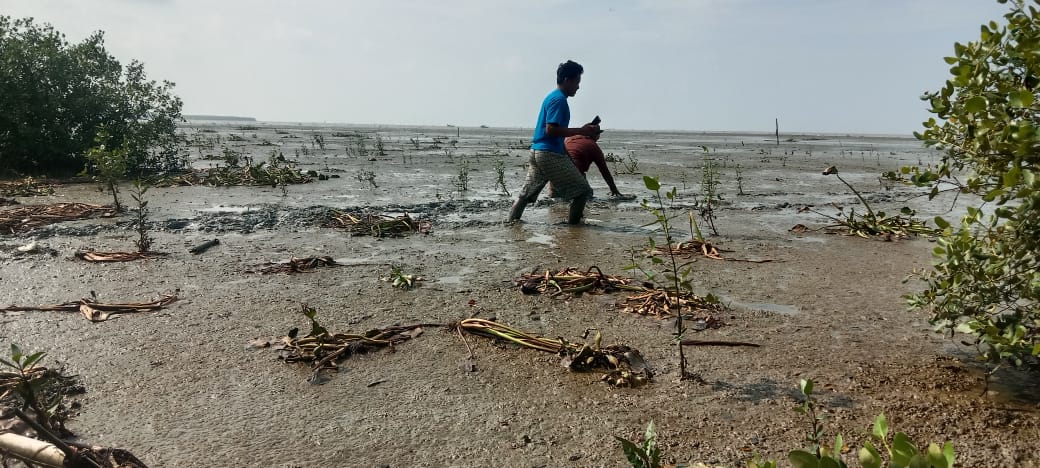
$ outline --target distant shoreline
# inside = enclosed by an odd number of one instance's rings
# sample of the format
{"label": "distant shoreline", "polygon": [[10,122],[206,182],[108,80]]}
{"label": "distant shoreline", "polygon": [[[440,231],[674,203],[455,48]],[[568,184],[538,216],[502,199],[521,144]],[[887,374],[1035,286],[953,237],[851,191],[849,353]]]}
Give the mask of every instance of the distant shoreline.
{"label": "distant shoreline", "polygon": [[255,122],[258,120],[253,117],[233,116],[215,115],[205,115],[193,114],[191,115],[181,115],[185,120],[194,121],[202,120],[209,121],[242,121]]}
{"label": "distant shoreline", "polygon": [[[190,121],[202,121],[253,122],[265,127],[280,126],[297,127],[315,129],[349,128],[367,130],[394,129],[413,129],[426,131],[443,129],[450,132],[469,130],[531,132],[531,127],[513,127],[446,125],[394,124],[367,124],[323,122],[259,121],[251,117],[188,115],[183,117]],[[842,133],[830,132],[794,132],[780,132],[780,140],[794,138],[800,141],[824,140],[852,138],[915,139],[912,133],[902,134]],[[695,134],[717,136],[751,136],[772,139],[775,134],[771,131],[746,131],[659,129],[654,130],[609,128],[606,131],[619,133],[660,134]]]}

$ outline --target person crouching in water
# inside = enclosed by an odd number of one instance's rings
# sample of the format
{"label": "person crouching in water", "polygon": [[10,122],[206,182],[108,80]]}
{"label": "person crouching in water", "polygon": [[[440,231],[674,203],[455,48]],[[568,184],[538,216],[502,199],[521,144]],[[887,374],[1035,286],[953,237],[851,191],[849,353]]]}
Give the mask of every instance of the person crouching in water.
{"label": "person crouching in water", "polygon": [[570,200],[568,224],[580,224],[586,203],[593,195],[592,188],[567,154],[564,142],[565,138],[576,135],[595,136],[600,132],[598,125],[587,124],[579,128],[569,128],[570,114],[567,98],[574,96],[579,89],[583,68],[580,64],[569,60],[557,67],[557,86],[543,101],[533,135],[529,165],[525,181],[518,198],[510,210],[509,221],[518,221],[527,205],[536,201],[539,194],[548,182],[552,182],[557,196]]}

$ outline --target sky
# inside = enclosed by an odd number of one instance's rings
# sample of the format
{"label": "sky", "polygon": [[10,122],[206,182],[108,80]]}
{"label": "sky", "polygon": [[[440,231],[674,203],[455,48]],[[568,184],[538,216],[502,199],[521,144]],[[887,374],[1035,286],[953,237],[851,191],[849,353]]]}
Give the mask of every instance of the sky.
{"label": "sky", "polygon": [[104,31],[107,51],[125,64],[135,59],[144,63],[149,79],[174,81],[174,93],[184,100],[183,113],[249,116],[264,121],[375,124],[533,127],[543,97],[555,88],[556,65],[569,59],[581,63],[585,70],[578,95],[569,99],[574,127],[600,114],[604,129],[773,132],[776,118],[782,132],[886,134],[912,134],[930,115],[921,93],[940,89],[950,75],[942,57],[953,55],[953,43],[978,40],[980,24],[1001,19],[1008,7],[989,0],[319,0],[0,0],[0,15],[34,18],[64,33],[70,42],[79,42],[96,30]]}

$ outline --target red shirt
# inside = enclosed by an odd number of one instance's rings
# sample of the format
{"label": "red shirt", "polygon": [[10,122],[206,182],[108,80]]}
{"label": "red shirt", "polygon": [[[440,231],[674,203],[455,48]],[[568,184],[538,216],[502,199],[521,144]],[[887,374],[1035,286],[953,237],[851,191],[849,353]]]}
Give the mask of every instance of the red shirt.
{"label": "red shirt", "polygon": [[586,173],[592,164],[598,162],[605,164],[604,154],[596,141],[587,136],[579,135],[566,138],[565,143],[566,151],[574,163],[582,174]]}

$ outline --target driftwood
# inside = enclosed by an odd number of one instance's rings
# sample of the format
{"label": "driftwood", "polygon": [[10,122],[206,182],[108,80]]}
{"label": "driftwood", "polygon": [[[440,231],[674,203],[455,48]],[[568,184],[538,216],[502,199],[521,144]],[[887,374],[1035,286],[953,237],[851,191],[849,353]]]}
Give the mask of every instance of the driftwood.
{"label": "driftwood", "polygon": [[203,253],[212,247],[217,245],[220,243],[219,239],[212,239],[189,249],[189,252],[197,255]]}

